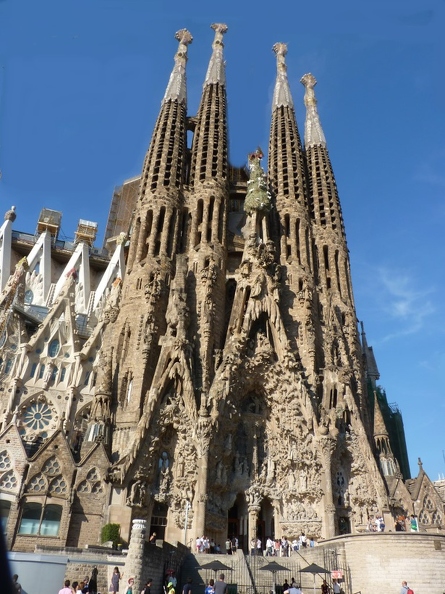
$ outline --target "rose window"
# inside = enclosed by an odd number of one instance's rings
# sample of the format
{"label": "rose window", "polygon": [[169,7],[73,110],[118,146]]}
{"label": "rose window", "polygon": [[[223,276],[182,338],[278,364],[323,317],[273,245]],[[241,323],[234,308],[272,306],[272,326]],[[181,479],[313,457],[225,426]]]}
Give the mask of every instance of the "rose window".
{"label": "rose window", "polygon": [[9,456],[7,452],[3,450],[0,454],[0,471],[9,469],[11,466],[11,461]]}
{"label": "rose window", "polygon": [[22,438],[28,441],[38,438],[46,439],[50,433],[56,428],[57,414],[45,400],[41,399],[30,403],[22,408],[20,418],[21,425],[20,432]]}
{"label": "rose window", "polygon": [[25,410],[22,415],[21,420],[26,433],[30,433],[41,434],[43,438],[48,436],[46,430],[49,429],[53,419],[53,414],[49,405],[45,402],[32,402]]}

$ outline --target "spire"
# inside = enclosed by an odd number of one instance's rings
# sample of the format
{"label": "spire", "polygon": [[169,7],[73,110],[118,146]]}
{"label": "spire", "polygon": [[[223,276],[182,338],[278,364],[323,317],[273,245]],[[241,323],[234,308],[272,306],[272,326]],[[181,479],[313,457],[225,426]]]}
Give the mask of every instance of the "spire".
{"label": "spire", "polygon": [[223,57],[223,50],[224,46],[223,39],[223,35],[227,32],[228,28],[227,25],[215,23],[210,26],[216,32],[212,46],[213,50],[209,64],[204,84],[206,85],[219,83],[225,85],[225,65]]}
{"label": "spire", "polygon": [[363,322],[361,320],[360,324],[361,328],[361,333],[362,353],[366,371],[367,376],[370,380],[373,388],[376,386],[376,382],[380,376],[373,350],[373,348],[368,346],[366,335]]}
{"label": "spire", "polygon": [[163,101],[176,100],[181,103],[186,103],[186,74],[187,52],[187,46],[192,43],[193,37],[187,29],[181,29],[176,33],[175,37],[179,42],[179,46],[175,56],[175,65],[171,74],[164,97]]}
{"label": "spire", "polygon": [[398,462],[394,455],[391,447],[389,434],[385,423],[379,402],[377,392],[374,390],[374,422],[373,435],[375,444],[379,458],[380,467],[385,477],[391,476],[400,475],[400,470]]}
{"label": "spire", "polygon": [[228,165],[227,115],[226,110],[225,66],[223,56],[223,36],[229,28],[224,24],[212,24],[211,28],[215,31],[212,54],[209,62],[198,113],[195,120],[196,123],[191,153],[190,185],[195,187],[203,182],[207,183],[211,180],[226,180]]}
{"label": "spire", "polygon": [[316,145],[320,145],[326,148],[326,140],[321,125],[317,109],[317,102],[314,91],[314,88],[317,83],[316,79],[312,74],[308,73],[303,76],[300,81],[305,87],[306,90],[304,100],[306,108],[305,134],[304,138],[305,142],[305,147]]}
{"label": "spire", "polygon": [[285,106],[293,108],[293,101],[291,96],[287,74],[287,67],[285,63],[285,56],[287,53],[287,45],[283,43],[275,43],[272,49],[275,53],[277,58],[277,76],[274,91],[272,106],[273,111],[276,107]]}
{"label": "spire", "polygon": [[[285,207],[294,209],[295,203],[300,204],[305,211],[307,207],[306,185],[303,153],[291,95],[286,72],[285,57],[288,47],[283,43],[276,43],[272,48],[277,58],[277,76],[272,105],[272,118],[269,142],[269,156],[268,160],[269,180],[272,192],[276,200],[277,211],[284,216],[284,212],[280,212],[285,203],[289,202]],[[300,212],[298,216],[303,216]]]}
{"label": "spire", "polygon": [[380,406],[378,400],[377,394],[374,390],[374,428],[373,430],[374,438],[383,436],[388,438],[389,436],[383,417]]}
{"label": "spire", "polygon": [[144,162],[139,200],[140,202],[147,198],[152,201],[152,193],[157,193],[158,188],[162,193],[168,191],[172,200],[172,193],[177,195],[177,190],[181,187],[184,175],[184,164],[186,144],[186,78],[187,46],[191,43],[193,38],[188,30],[182,28],[174,37],[180,42],[175,57],[175,65],[170,77],[157,120],[151,143]]}

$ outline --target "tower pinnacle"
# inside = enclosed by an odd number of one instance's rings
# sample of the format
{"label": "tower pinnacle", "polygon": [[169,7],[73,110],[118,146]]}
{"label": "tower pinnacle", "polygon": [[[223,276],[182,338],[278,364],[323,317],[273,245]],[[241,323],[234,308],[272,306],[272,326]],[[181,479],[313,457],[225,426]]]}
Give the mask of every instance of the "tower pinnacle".
{"label": "tower pinnacle", "polygon": [[305,147],[316,145],[320,145],[326,148],[326,140],[321,125],[317,109],[317,102],[314,91],[314,88],[317,82],[314,76],[310,73],[303,75],[300,81],[305,87],[306,90],[304,100],[307,111],[306,113],[305,130],[304,141],[305,139]]}
{"label": "tower pinnacle", "polygon": [[187,29],[181,29],[176,33],[175,37],[179,42],[178,50],[175,55],[175,65],[171,74],[164,97],[164,102],[171,100],[177,100],[180,102],[186,102],[186,70],[185,70],[187,59],[187,46],[192,43],[193,37]]}
{"label": "tower pinnacle", "polygon": [[277,57],[277,75],[274,92],[272,106],[272,110],[281,106],[285,106],[293,108],[293,102],[290,91],[287,75],[287,68],[285,62],[285,56],[287,53],[287,45],[284,43],[275,43],[272,49],[275,53]]}
{"label": "tower pinnacle", "polygon": [[223,35],[227,32],[228,28],[226,24],[215,23],[210,26],[215,32],[215,37],[212,45],[213,51],[210,60],[205,80],[205,85],[218,83],[225,84],[225,72],[223,54],[224,43],[223,42]]}

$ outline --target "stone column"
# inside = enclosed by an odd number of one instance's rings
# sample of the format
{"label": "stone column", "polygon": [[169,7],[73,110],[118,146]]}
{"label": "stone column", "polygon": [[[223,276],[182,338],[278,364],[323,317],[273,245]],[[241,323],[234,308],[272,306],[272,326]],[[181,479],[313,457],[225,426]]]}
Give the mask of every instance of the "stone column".
{"label": "stone column", "polygon": [[211,421],[204,408],[199,414],[196,434],[197,442],[197,454],[198,474],[193,509],[194,513],[193,522],[193,528],[191,536],[196,540],[196,538],[205,534],[206,505],[207,503],[207,483],[209,447],[211,430]]}
{"label": "stone column", "polygon": [[326,528],[326,533],[325,537],[328,538],[335,536],[335,518],[336,508],[333,501],[332,478],[332,469],[331,458],[336,445],[335,438],[334,440],[331,436],[321,437],[321,443],[324,459],[325,489],[325,506]]}
{"label": "stone column", "polygon": [[146,520],[138,519],[134,519],[132,523],[132,528],[128,552],[125,564],[125,582],[132,576],[134,580],[133,592],[140,593],[143,584],[141,579],[142,575],[142,569],[144,562],[145,532],[146,534]]}
{"label": "stone column", "polygon": [[261,508],[259,505],[248,505],[248,520],[249,524],[248,529],[248,540],[249,554],[251,550],[251,543],[252,539],[255,539],[255,554],[257,554],[256,542],[257,538],[257,522],[258,518]]}

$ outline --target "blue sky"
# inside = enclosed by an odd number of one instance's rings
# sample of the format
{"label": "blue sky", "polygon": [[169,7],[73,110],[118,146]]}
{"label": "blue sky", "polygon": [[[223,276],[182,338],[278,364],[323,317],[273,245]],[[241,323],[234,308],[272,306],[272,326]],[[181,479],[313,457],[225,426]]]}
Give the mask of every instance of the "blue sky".
{"label": "blue sky", "polygon": [[0,206],[5,212],[13,203],[17,209],[16,229],[33,232],[42,206],[63,211],[63,234],[72,238],[79,217],[99,222],[100,243],[114,186],[139,173],[173,63],[177,43],[173,36],[179,28],[188,28],[194,37],[187,65],[189,114],[196,114],[213,38],[211,22],[225,22],[229,28],[225,41],[231,163],[244,165],[247,153],[260,146],[267,151],[272,93],[276,68],[272,45],[278,41],[288,43],[288,73],[301,135],[304,128],[303,88],[298,79],[309,71],[319,80],[316,90],[320,115],[336,177],[346,225],[358,319],[364,321],[369,344],[373,347],[389,403],[397,403],[403,413],[412,474],[416,475],[419,456],[432,480],[445,473],[443,426],[445,415],[444,383],[445,357],[445,250],[443,229],[445,221],[445,118],[444,45],[445,2],[441,0],[373,1],[372,5],[348,1],[303,3],[287,0],[266,5],[244,2],[117,0],[40,0],[0,0]]}

